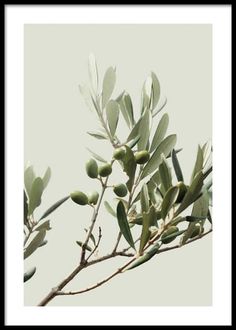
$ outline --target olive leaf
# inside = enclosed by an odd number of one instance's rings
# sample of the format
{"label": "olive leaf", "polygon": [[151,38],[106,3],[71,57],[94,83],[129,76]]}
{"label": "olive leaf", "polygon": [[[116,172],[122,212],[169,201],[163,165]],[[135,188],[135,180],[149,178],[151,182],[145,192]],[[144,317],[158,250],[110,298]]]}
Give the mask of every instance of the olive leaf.
{"label": "olive leaf", "polygon": [[103,82],[102,93],[102,108],[106,108],[105,107],[111,96],[115,86],[116,78],[116,73],[114,68],[113,67],[109,67],[106,72],[104,76]]}
{"label": "olive leaf", "polygon": [[104,134],[100,132],[98,132],[89,131],[86,133],[93,137],[101,140],[106,140],[107,138],[108,137]]}
{"label": "olive leaf", "polygon": [[125,93],[125,91],[124,91],[115,99],[118,104],[119,104],[121,112],[126,123],[129,128],[130,128],[131,125],[129,115],[126,107],[124,101],[124,97],[123,97]]}
{"label": "olive leaf", "polygon": [[128,175],[129,179],[126,183],[126,185],[129,191],[131,192],[133,185],[135,176],[136,166],[137,166],[136,164],[134,155],[131,149],[127,146],[125,146],[126,150],[126,153],[124,159],[122,160],[124,168],[124,172]]}
{"label": "olive leaf", "polygon": [[101,162],[106,163],[107,163],[107,160],[106,160],[94,152],[88,148],[86,149],[92,154],[94,158]]}
{"label": "olive leaf", "polygon": [[41,198],[43,191],[44,187],[43,180],[39,177],[38,177],[34,179],[30,193],[29,198],[28,215],[31,215],[34,211],[41,203]]}
{"label": "olive leaf", "polygon": [[128,142],[132,140],[138,136],[139,134],[139,130],[140,124],[142,120],[142,115],[132,129],[130,133],[127,138],[126,142]]}
{"label": "olive leaf", "polygon": [[[167,240],[172,239],[174,239],[179,236],[186,232],[186,228],[185,230],[180,230],[171,234],[167,236],[163,237],[163,239]],[[162,238],[160,239],[162,240]]]}
{"label": "olive leaf", "polygon": [[201,172],[199,172],[195,177],[187,191],[179,207],[175,213],[175,216],[179,215],[179,214],[189,206],[198,198],[202,188],[203,184],[203,173]]}
{"label": "olive leaf", "polygon": [[104,205],[106,209],[108,212],[109,213],[113,216],[116,217],[116,212],[114,210],[107,201],[104,201]]}
{"label": "olive leaf", "polygon": [[126,144],[128,147],[132,149],[138,142],[140,139],[140,135],[137,135],[136,138],[135,138],[127,143]]}
{"label": "olive leaf", "polygon": [[168,127],[169,121],[169,117],[167,113],[165,113],[162,117],[158,125],[153,138],[150,149],[150,152],[153,152],[158,146],[162,141],[164,138]]}
{"label": "olive leaf", "polygon": [[148,109],[146,109],[144,113],[140,122],[138,134],[140,135],[140,138],[138,144],[138,149],[139,151],[144,150],[147,148],[147,145],[150,133],[149,124],[150,126],[150,110]]}
{"label": "olive leaf", "polygon": [[48,167],[42,179],[43,181],[44,189],[46,188],[50,180],[51,176],[51,171],[50,167]]}
{"label": "olive leaf", "polygon": [[160,180],[165,193],[169,190],[168,189],[172,186],[172,179],[170,169],[166,161],[164,156],[162,156],[162,162],[159,166],[159,170]]}
{"label": "olive leaf", "polygon": [[24,189],[24,224],[27,225],[28,223],[27,217],[28,215],[28,200]]}
{"label": "olive leaf", "polygon": [[24,259],[26,259],[28,257],[40,246],[44,239],[46,234],[46,230],[44,229],[43,229],[37,233],[37,234],[26,248],[24,252]]}
{"label": "olive leaf", "polygon": [[170,210],[174,204],[178,196],[179,192],[179,188],[177,187],[171,187],[166,193],[163,199],[161,207],[161,211],[162,219],[165,219]]}
{"label": "olive leaf", "polygon": [[36,267],[32,267],[32,268],[25,272],[24,275],[24,282],[26,282],[31,278],[32,278],[36,271]]}
{"label": "olive leaf", "polygon": [[36,177],[35,172],[34,174],[33,166],[28,166],[30,167],[27,167],[24,173],[24,181],[25,187],[28,197],[30,196],[30,192],[31,192],[32,185]]}
{"label": "olive leaf", "polygon": [[148,261],[157,254],[160,247],[160,246],[158,243],[154,245],[147,253],[140,257],[135,261],[131,264],[131,266],[126,269],[125,270],[125,271],[133,269]]}
{"label": "olive leaf", "polygon": [[129,120],[129,121],[132,127],[135,123],[134,119],[133,108],[132,101],[130,96],[126,91],[123,96],[123,99],[125,107]]}
{"label": "olive leaf", "polygon": [[81,94],[83,97],[86,104],[90,111],[94,111],[94,109],[97,113],[98,111],[97,107],[96,107],[91,95],[91,94],[88,87],[84,85],[79,85],[79,89]]}
{"label": "olive leaf", "polygon": [[[95,247],[96,245],[96,240],[93,234],[91,232],[89,238],[93,243]],[[86,229],[84,229],[86,233],[88,233],[88,229],[84,228]]]}
{"label": "olive leaf", "polygon": [[83,247],[90,252],[92,252],[92,248],[87,244],[84,244],[84,243],[80,241],[76,241],[77,245],[80,245],[78,246]]}
{"label": "olive leaf", "polygon": [[200,220],[203,220],[207,217],[201,216],[196,216],[190,215],[192,216],[186,216],[185,219],[187,222],[192,222]]}
{"label": "olive leaf", "polygon": [[111,135],[114,136],[114,135],[116,131],[117,126],[119,117],[119,106],[117,102],[113,100],[110,100],[107,105],[106,107],[106,111],[108,123]]}
{"label": "olive leaf", "polygon": [[152,116],[153,118],[164,108],[167,103],[167,99],[165,96],[164,99],[160,103],[159,107],[158,107],[154,110],[152,112]]}
{"label": "olive leaf", "polygon": [[124,205],[122,201],[119,201],[117,205],[117,217],[120,230],[126,240],[129,244],[129,245],[135,249],[135,247],[132,235],[130,229],[126,214]]}
{"label": "olive leaf", "polygon": [[41,244],[40,243],[39,247],[45,246],[48,242],[47,240],[43,240]]}
{"label": "olive leaf", "polygon": [[49,215],[53,212],[67,200],[68,200],[70,196],[66,196],[55,203],[43,213],[44,214],[40,217],[39,221],[40,221]]}
{"label": "olive leaf", "polygon": [[156,107],[159,101],[160,97],[160,84],[158,79],[155,73],[153,72],[151,72],[152,84],[152,92],[153,90],[152,96],[153,94],[152,103],[152,111]]}
{"label": "olive leaf", "polygon": [[176,151],[177,150],[173,149],[171,154],[172,162],[176,176],[177,180],[180,182],[184,182],[184,180],[181,168],[177,157]]}
{"label": "olive leaf", "polygon": [[142,186],[140,200],[141,198],[141,208],[143,213],[146,212],[148,212],[149,208],[149,196],[148,191],[147,184],[145,184]]}
{"label": "olive leaf", "polygon": [[203,152],[200,146],[198,146],[197,158],[196,159],[193,171],[191,176],[190,183],[192,182],[198,172],[202,171],[203,167],[203,160],[204,162],[203,156]]}
{"label": "olive leaf", "polygon": [[146,109],[150,109],[151,98],[152,88],[152,81],[151,77],[148,77],[145,81],[143,85],[141,96],[141,114],[143,114]]}
{"label": "olive leaf", "polygon": [[97,93],[98,87],[98,73],[96,61],[94,54],[90,54],[89,57],[89,61],[88,65],[89,71],[89,75],[92,87],[95,94]]}
{"label": "olive leaf", "polygon": [[50,220],[46,220],[46,221],[34,229],[37,231],[39,231],[43,229],[46,230],[50,230],[51,229],[50,224]]}
{"label": "olive leaf", "polygon": [[175,134],[171,135],[170,135],[165,138],[156,149],[148,162],[144,168],[141,175],[141,179],[145,178],[148,175],[155,171],[159,166],[162,161],[161,156],[163,152],[166,158],[173,149],[176,143],[176,139],[177,139]]}
{"label": "olive leaf", "polygon": [[156,211],[153,205],[148,212],[143,212],[142,230],[141,235],[140,241],[139,252],[141,254],[149,239],[151,234],[151,232],[149,229],[153,224],[153,223],[156,219]]}

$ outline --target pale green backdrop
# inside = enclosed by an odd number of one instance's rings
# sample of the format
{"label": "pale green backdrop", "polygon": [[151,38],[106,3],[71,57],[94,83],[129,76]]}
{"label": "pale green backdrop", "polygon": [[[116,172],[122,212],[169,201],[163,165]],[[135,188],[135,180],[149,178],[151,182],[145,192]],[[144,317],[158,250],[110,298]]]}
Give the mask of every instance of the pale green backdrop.
{"label": "pale green backdrop", "polygon": [[[111,149],[108,144],[98,141],[87,135],[85,131],[97,128],[97,119],[86,107],[78,89],[78,85],[88,81],[87,61],[89,53],[95,53],[101,78],[108,65],[116,66],[117,80],[114,96],[125,89],[130,93],[137,112],[139,111],[140,93],[144,80],[151,70],[157,74],[161,83],[162,93],[169,100],[165,109],[170,118],[169,133],[177,133],[178,139],[177,146],[183,148],[179,158],[188,181],[195,159],[197,145],[211,139],[212,119],[212,35],[211,25],[25,25],[25,83],[25,98],[24,102],[25,114],[25,163],[31,162],[40,176],[48,165],[52,170],[52,179],[43,197],[43,204],[35,215],[39,215],[53,203],[75,189],[89,191],[98,188],[97,184],[86,176],[84,165],[89,156],[86,146],[100,153],[105,157],[111,157]],[[55,306],[199,306],[212,304],[212,245],[211,236],[207,237],[183,248],[160,255],[141,267],[117,277],[105,285],[93,291],[77,296],[56,298],[48,305]],[[74,242],[84,238],[83,228],[89,225],[90,209],[86,207],[79,207],[69,201],[50,216],[52,227],[47,236],[49,243],[25,261],[26,269],[36,264],[37,272],[33,278],[25,284],[25,305],[35,305],[78,264],[80,249]],[[68,290],[80,289],[95,283],[111,273],[125,261],[119,259],[109,261],[86,270],[67,286]],[[112,239],[118,230],[116,220],[107,214],[105,210],[101,210],[99,223],[103,230],[103,239],[99,254],[105,253],[113,246]],[[113,178],[116,183],[122,179],[116,171]],[[106,198],[112,198],[107,193]]]}

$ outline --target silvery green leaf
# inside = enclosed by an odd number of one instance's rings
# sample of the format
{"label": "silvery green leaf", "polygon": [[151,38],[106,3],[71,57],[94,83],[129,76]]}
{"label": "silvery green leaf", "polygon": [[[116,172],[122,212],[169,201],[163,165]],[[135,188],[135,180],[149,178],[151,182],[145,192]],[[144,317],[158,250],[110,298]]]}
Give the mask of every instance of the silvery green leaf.
{"label": "silvery green leaf", "polygon": [[43,191],[44,187],[43,180],[39,177],[38,177],[34,179],[30,193],[29,199],[28,214],[29,215],[31,215],[34,211],[41,203],[41,198]]}
{"label": "silvery green leaf", "polygon": [[151,233],[152,232],[148,229],[152,226],[153,223],[156,219],[156,212],[154,207],[152,205],[150,209],[148,212],[143,212],[142,230],[141,235],[140,242],[139,253],[142,253],[144,248],[146,245],[150,237]]}
{"label": "silvery green leaf", "polygon": [[167,98],[165,97],[162,101],[162,103],[160,100],[160,105],[154,110],[152,112],[152,116],[153,118],[164,108],[167,103]]}
{"label": "silvery green leaf", "polygon": [[127,146],[132,149],[138,142],[140,139],[140,135],[137,135],[136,138],[135,138],[127,143]]}
{"label": "silvery green leaf", "polygon": [[152,109],[154,109],[158,103],[160,98],[160,84],[158,79],[155,73],[153,72],[151,72],[152,82],[153,96]]}
{"label": "silvery green leaf", "polygon": [[95,94],[97,94],[98,88],[98,73],[96,61],[94,54],[90,54],[89,57],[89,66],[88,64],[89,70],[89,75],[92,87]]}
{"label": "silvery green leaf", "polygon": [[50,167],[48,167],[43,177],[43,181],[44,189],[46,188],[50,180],[51,176],[51,171]]}
{"label": "silvery green leaf", "polygon": [[141,197],[140,195],[141,203],[141,208],[143,213],[146,212],[148,212],[149,208],[149,197],[147,184],[145,183],[142,188],[141,191]]}
{"label": "silvery green leaf", "polygon": [[181,203],[179,207],[175,213],[175,216],[179,215],[182,211],[183,211],[194,202],[198,198],[202,188],[203,184],[203,173],[201,172],[199,172],[195,177],[187,191],[182,202]]}
{"label": "silvery green leaf", "polygon": [[106,201],[104,201],[104,205],[106,209],[108,212],[109,213],[113,216],[116,217],[116,213],[109,203]]}
{"label": "silvery green leaf", "polygon": [[164,154],[166,158],[167,156],[173,149],[176,143],[176,139],[177,139],[176,135],[169,135],[164,139],[156,149],[153,154],[144,168],[142,172],[141,179],[145,178],[146,176],[151,174],[156,170],[157,170],[159,166],[162,161],[161,155]]}
{"label": "silvery green leaf", "polygon": [[124,103],[126,111],[128,115],[129,121],[132,127],[135,124],[133,111],[133,107],[131,98],[129,94],[125,92],[125,94],[123,96]]}
{"label": "silvery green leaf", "polygon": [[27,225],[28,221],[27,222],[28,210],[28,200],[24,189],[24,224]]}
{"label": "silvery green leaf", "polygon": [[148,252],[141,256],[130,265],[125,271],[130,270],[139,266],[144,263],[148,261],[152,258],[157,254],[158,254],[158,249],[159,251],[160,246],[157,242]]}
{"label": "silvery green leaf", "polygon": [[135,247],[132,235],[130,229],[126,214],[124,205],[122,201],[119,201],[118,205],[117,206],[117,217],[120,230],[126,240],[129,244],[129,245],[135,249]]}
{"label": "silvery green leaf", "polygon": [[127,189],[128,187],[129,192],[131,192],[133,185],[135,176],[136,166],[137,166],[134,155],[131,149],[127,146],[125,146],[126,150],[126,153],[124,159],[122,160],[124,168],[124,172],[128,175],[129,179],[126,183]]}
{"label": "silvery green leaf", "polygon": [[164,192],[167,192],[168,190],[172,185],[172,179],[169,166],[168,165],[165,159],[165,157],[164,156],[162,162],[159,166],[159,173],[160,179],[163,189]]}
{"label": "silvery green leaf", "polygon": [[178,237],[179,236],[186,232],[186,228],[185,230],[181,230],[171,234],[167,236],[165,236],[165,240],[166,240]]}
{"label": "silvery green leaf", "polygon": [[128,142],[132,140],[138,136],[139,134],[139,130],[140,124],[142,120],[142,117],[140,117],[140,118],[134,126],[131,131],[126,141],[127,142]]}
{"label": "silvery green leaf", "polygon": [[139,130],[138,135],[140,135],[140,138],[138,142],[138,149],[139,151],[144,150],[146,150],[149,137],[150,133],[150,127],[149,129],[150,121],[150,110],[148,109],[146,109],[142,117],[141,117],[142,119],[139,126]]}
{"label": "silvery green leaf", "polygon": [[26,248],[24,252],[24,259],[26,259],[28,257],[40,246],[44,239],[46,234],[46,230],[42,229],[44,230],[39,231],[37,234]]}
{"label": "silvery green leaf", "polygon": [[106,163],[107,163],[107,160],[106,160],[94,152],[88,148],[86,149],[92,154],[94,158],[101,162]]}
{"label": "silvery green leaf", "polygon": [[167,113],[165,113],[162,117],[158,125],[153,138],[150,149],[150,152],[153,152],[158,146],[162,141],[164,138],[168,127],[169,121],[169,117]]}
{"label": "silvery green leaf", "polygon": [[94,109],[97,113],[97,109],[92,99],[91,93],[90,92],[87,86],[83,85],[79,85],[79,89],[81,94],[83,97],[86,104],[90,111],[94,111]]}
{"label": "silvery green leaf", "polygon": [[70,196],[66,196],[55,203],[49,208],[45,211],[39,220],[40,221],[45,218],[53,212],[67,200],[68,200]]}
{"label": "silvery green leaf", "polygon": [[119,106],[117,102],[113,100],[110,100],[107,105],[106,108],[106,112],[107,116],[108,124],[110,131],[110,132],[113,137],[116,131],[117,126],[119,117]]}
{"label": "silvery green leaf", "polygon": [[203,170],[203,154],[202,150],[200,146],[198,146],[197,158],[196,159],[192,175],[191,176],[190,184],[192,182],[196,175],[198,173]]}
{"label": "silvery green leaf", "polygon": [[28,166],[30,167],[27,167],[24,173],[24,180],[25,188],[28,196],[29,198],[30,194],[33,182],[34,181],[36,177],[33,169],[33,166]]}
{"label": "silvery green leaf", "polygon": [[114,68],[113,67],[109,67],[106,72],[104,76],[103,82],[102,93],[102,108],[105,108],[111,96],[115,86],[116,78],[116,73]]}
{"label": "silvery green leaf", "polygon": [[130,122],[128,113],[126,107],[125,108],[124,97],[125,91],[123,91],[116,99],[116,103],[117,101],[120,107],[121,112],[128,127],[130,128],[131,124]]}
{"label": "silvery green leaf", "polygon": [[177,157],[175,149],[173,149],[172,152],[171,157],[172,155],[172,163],[175,171],[176,177],[179,182],[184,182],[184,180],[181,168]]}
{"label": "silvery green leaf", "polygon": [[170,210],[174,204],[178,196],[179,192],[179,188],[177,187],[171,187],[166,193],[164,196],[161,207],[161,211],[162,219],[164,220],[168,214]]}
{"label": "silvery green leaf", "polygon": [[50,224],[50,220],[46,220],[46,221],[34,229],[37,231],[39,231],[43,229],[46,230],[51,230]]}
{"label": "silvery green leaf", "polygon": [[89,131],[86,133],[93,137],[99,139],[106,140],[107,138],[108,137],[104,134],[100,132],[95,132]]}
{"label": "silvery green leaf", "polygon": [[193,222],[201,220],[203,220],[207,217],[201,216],[194,216],[190,215],[192,216],[186,216],[185,219],[187,222]]}
{"label": "silvery green leaf", "polygon": [[28,271],[24,273],[24,282],[26,282],[31,278],[32,278],[36,271],[36,267],[34,267],[28,270]]}
{"label": "silvery green leaf", "polygon": [[82,248],[84,245],[85,250],[89,250],[87,251],[92,252],[92,248],[88,245],[86,243],[86,246],[83,242],[79,241],[76,241],[77,244]]}

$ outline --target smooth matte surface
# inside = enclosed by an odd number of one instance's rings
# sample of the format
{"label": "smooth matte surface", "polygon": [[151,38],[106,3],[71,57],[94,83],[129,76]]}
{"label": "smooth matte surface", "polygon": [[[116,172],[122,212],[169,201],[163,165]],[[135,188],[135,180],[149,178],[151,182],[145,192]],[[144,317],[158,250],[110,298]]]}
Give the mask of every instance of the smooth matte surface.
{"label": "smooth matte surface", "polygon": [[[197,145],[211,139],[212,98],[211,25],[25,25],[25,162],[30,161],[35,167],[38,174],[42,175],[48,165],[52,170],[52,178],[44,195],[42,205],[34,215],[39,216],[54,202],[74,190],[90,191],[98,188],[98,183],[88,178],[85,171],[85,163],[90,156],[86,149],[87,146],[108,159],[112,156],[112,148],[106,143],[98,141],[87,135],[86,131],[96,129],[98,125],[97,117],[88,110],[78,89],[79,84],[88,82],[87,58],[92,51],[97,59],[101,82],[104,71],[111,65],[116,66],[117,82],[114,94],[116,97],[124,88],[130,93],[135,107],[135,113],[139,112],[140,94],[143,82],[151,70],[156,73],[161,83],[162,94],[167,96],[168,102],[164,111],[168,112],[170,119],[168,133],[176,133],[178,138],[177,147],[184,148],[179,157],[187,182],[190,177],[196,155]],[[55,306],[184,306],[201,306],[210,305],[212,300],[212,247],[211,236],[207,237],[181,249],[163,254],[135,270],[126,273],[94,291],[78,296],[57,298],[48,305]],[[47,233],[48,244],[26,260],[26,269],[36,265],[37,272],[32,280],[25,284],[25,305],[35,305],[76,266],[79,259],[80,248],[75,244],[75,240],[82,240],[85,234],[83,229],[89,225],[90,209],[86,207],[80,207],[69,201],[50,216],[53,229]],[[125,261],[118,258],[86,270],[67,286],[67,290],[80,289],[95,283],[111,273]],[[98,219],[103,231],[103,239],[98,254],[102,255],[112,249],[118,228],[116,221],[102,209]],[[124,177],[116,168],[112,182],[119,183]],[[126,133],[121,123],[119,128],[122,134]],[[106,193],[107,200],[114,196]]]}

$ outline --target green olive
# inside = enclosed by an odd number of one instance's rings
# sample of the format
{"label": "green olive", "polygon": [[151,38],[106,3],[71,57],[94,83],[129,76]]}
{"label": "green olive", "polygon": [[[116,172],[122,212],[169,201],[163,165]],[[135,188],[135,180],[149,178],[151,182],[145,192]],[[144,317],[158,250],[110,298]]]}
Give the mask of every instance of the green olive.
{"label": "green olive", "polygon": [[113,158],[117,160],[122,160],[124,157],[126,153],[126,149],[123,147],[119,148],[118,148],[114,151],[113,156]]}
{"label": "green olive", "polygon": [[99,195],[100,194],[96,191],[94,191],[88,194],[88,202],[91,204],[96,205],[98,201]]}
{"label": "green olive", "polygon": [[125,184],[118,184],[114,186],[113,190],[116,195],[120,197],[124,197],[126,196],[128,191],[127,192],[127,188]]}
{"label": "green olive", "polygon": [[179,188],[179,192],[178,196],[176,200],[176,203],[181,203],[187,191],[187,186],[181,181],[179,182],[178,182],[176,186]]}
{"label": "green olive", "polygon": [[107,163],[103,165],[102,165],[98,168],[98,172],[101,177],[106,177],[112,173],[112,168],[111,164]]}
{"label": "green olive", "polygon": [[171,242],[175,239],[175,237],[171,237],[169,238],[167,237],[179,231],[178,227],[174,226],[171,226],[162,234],[161,239],[163,244],[167,244]]}
{"label": "green olive", "polygon": [[143,164],[147,162],[149,160],[150,156],[149,152],[145,150],[140,151],[136,152],[134,156],[135,156],[135,160],[137,164]]}
{"label": "green olive", "polygon": [[97,178],[98,174],[98,167],[97,162],[93,159],[89,159],[91,160],[87,161],[86,165],[86,169],[87,175],[91,178]]}
{"label": "green olive", "polygon": [[80,191],[76,191],[72,193],[71,192],[70,196],[72,200],[76,203],[80,205],[84,205],[88,204],[88,199],[87,195]]}

